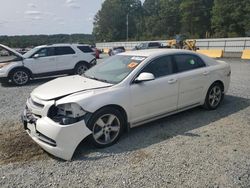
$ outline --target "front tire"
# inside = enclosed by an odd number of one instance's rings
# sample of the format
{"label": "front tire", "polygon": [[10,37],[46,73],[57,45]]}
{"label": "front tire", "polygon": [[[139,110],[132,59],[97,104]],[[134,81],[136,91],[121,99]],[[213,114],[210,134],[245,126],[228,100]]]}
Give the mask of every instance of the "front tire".
{"label": "front tire", "polygon": [[99,110],[95,113],[93,115],[88,122],[87,126],[92,132],[92,133],[89,138],[91,143],[95,146],[99,148],[102,148],[110,146],[116,143],[119,139],[122,134],[123,131],[125,126],[125,122],[124,118],[120,112],[116,109],[115,108],[107,107],[108,108],[103,108]]}
{"label": "front tire", "polygon": [[10,78],[13,84],[19,86],[20,86],[24,85],[28,83],[30,79],[30,74],[27,70],[23,69],[18,69],[14,70],[10,75]]}
{"label": "front tire", "polygon": [[211,110],[215,110],[220,104],[224,97],[223,88],[223,86],[219,83],[216,83],[212,84],[208,90],[205,101],[204,105],[203,105],[206,109]]}

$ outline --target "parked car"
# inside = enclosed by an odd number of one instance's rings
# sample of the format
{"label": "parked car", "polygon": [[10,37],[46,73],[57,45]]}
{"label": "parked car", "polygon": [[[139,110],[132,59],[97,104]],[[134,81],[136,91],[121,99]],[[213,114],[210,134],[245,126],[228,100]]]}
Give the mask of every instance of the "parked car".
{"label": "parked car", "polygon": [[118,140],[125,129],[131,128],[188,109],[199,106],[203,106],[210,110],[216,109],[220,104],[229,86],[231,70],[228,63],[221,61],[217,61],[206,56],[191,51],[172,49],[159,49],[157,50],[151,50],[131,51],[119,54],[111,57],[104,63],[99,64],[87,71],[81,76],[78,75],[58,78],[42,85],[36,88],[31,94],[27,101],[22,117],[24,128],[34,141],[38,143],[44,150],[58,157],[66,160],[70,160],[78,144],[84,139],[88,137],[93,144],[98,147],[104,147],[112,145]]}
{"label": "parked car", "polygon": [[6,82],[10,81],[16,85],[24,85],[29,82],[29,80],[34,78],[52,75],[69,74],[81,74],[91,67],[96,64],[96,59],[92,54],[93,52],[83,52],[82,48],[86,45],[74,44],[55,44],[51,45],[38,46],[34,48],[23,55],[4,45],[0,45],[0,49],[4,49],[4,50],[9,52],[10,56],[4,58],[0,58],[0,82]]}
{"label": "parked car", "polygon": [[109,56],[115,55],[120,53],[125,52],[125,48],[122,46],[118,46],[120,47],[113,47],[113,48],[109,50],[108,55],[109,53]]}
{"label": "parked car", "polygon": [[159,48],[163,45],[161,43],[157,42],[145,42],[141,43],[139,45],[135,46],[136,47],[132,50],[137,50],[150,49]]}

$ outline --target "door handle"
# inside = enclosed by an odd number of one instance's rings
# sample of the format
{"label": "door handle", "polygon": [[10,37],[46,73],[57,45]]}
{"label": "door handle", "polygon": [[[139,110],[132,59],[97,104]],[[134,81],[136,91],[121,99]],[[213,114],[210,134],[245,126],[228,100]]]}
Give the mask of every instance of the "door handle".
{"label": "door handle", "polygon": [[168,83],[171,84],[178,82],[177,81],[177,79],[175,78],[168,80]]}
{"label": "door handle", "polygon": [[205,71],[204,70],[203,75],[205,75],[205,76],[209,74],[209,71]]}

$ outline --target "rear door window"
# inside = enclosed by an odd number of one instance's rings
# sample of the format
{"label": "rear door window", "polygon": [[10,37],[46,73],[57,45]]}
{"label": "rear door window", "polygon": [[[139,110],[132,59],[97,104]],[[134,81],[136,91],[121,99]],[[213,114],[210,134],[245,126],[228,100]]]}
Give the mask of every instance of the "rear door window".
{"label": "rear door window", "polygon": [[87,53],[91,53],[94,51],[88,46],[78,46],[78,50],[79,48],[82,52]]}
{"label": "rear door window", "polygon": [[75,52],[72,48],[68,46],[63,46],[65,47],[55,47],[55,54],[58,55],[64,55],[75,54]]}
{"label": "rear door window", "polygon": [[191,70],[199,68],[204,67],[206,66],[204,62],[203,63],[202,59],[195,55],[185,54],[180,54],[178,55],[174,55],[174,57],[177,69],[177,72],[182,72]]}

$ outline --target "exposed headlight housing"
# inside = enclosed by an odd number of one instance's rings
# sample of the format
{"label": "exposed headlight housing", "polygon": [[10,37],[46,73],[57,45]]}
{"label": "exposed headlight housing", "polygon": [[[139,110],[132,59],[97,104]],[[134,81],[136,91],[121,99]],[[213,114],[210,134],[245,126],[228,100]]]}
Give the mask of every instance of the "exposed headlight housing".
{"label": "exposed headlight housing", "polygon": [[84,119],[84,116],[86,113],[87,112],[83,110],[82,107],[75,103],[68,103],[66,104],[61,104],[56,106],[52,106],[50,109],[48,113],[48,117],[49,117],[54,121],[62,125],[67,125],[75,123]]}

